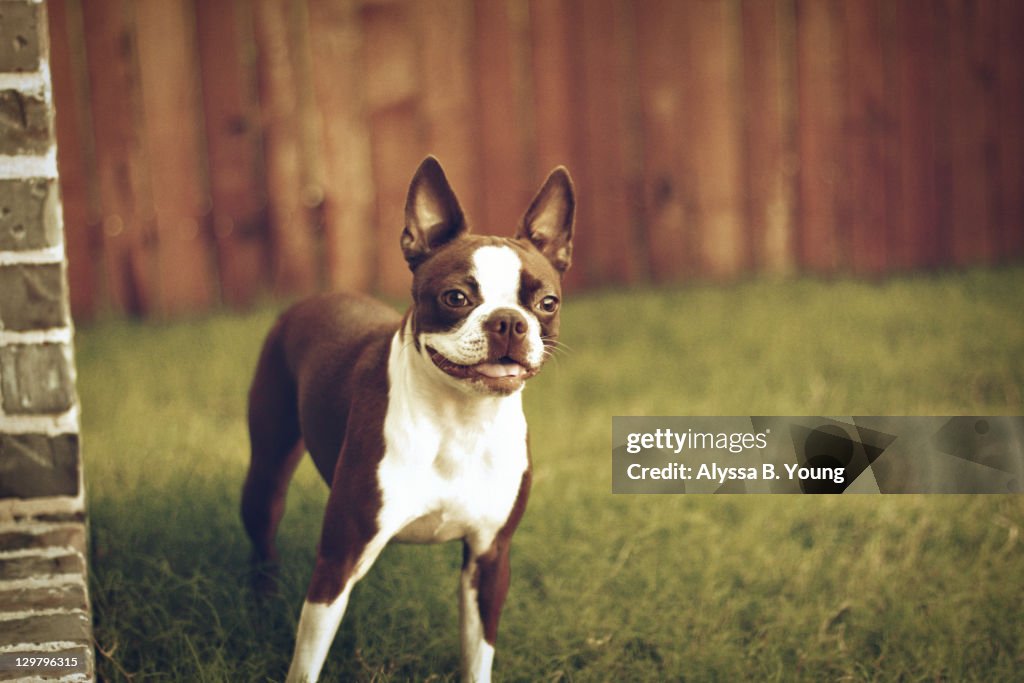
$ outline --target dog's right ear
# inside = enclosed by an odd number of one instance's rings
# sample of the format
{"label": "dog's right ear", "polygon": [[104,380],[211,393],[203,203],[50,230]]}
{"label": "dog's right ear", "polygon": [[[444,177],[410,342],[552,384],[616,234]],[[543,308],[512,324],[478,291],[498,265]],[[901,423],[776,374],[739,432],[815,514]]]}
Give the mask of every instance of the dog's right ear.
{"label": "dog's right ear", "polygon": [[405,211],[405,226],[401,236],[401,247],[405,258],[411,270],[415,269],[432,251],[454,239],[466,231],[464,215],[439,163],[435,157],[427,156],[421,163],[410,184]]}

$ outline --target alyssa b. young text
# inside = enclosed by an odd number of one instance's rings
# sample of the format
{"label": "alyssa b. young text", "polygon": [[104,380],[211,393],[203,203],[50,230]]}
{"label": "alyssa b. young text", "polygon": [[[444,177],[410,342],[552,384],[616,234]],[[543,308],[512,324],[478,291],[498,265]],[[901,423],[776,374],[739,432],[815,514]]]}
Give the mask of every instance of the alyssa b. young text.
{"label": "alyssa b. young text", "polygon": [[699,465],[687,465],[680,463],[671,463],[658,467],[646,467],[639,463],[632,463],[626,470],[627,478],[634,480],[708,480],[723,483],[728,480],[777,480],[785,477],[791,480],[827,480],[841,485],[845,480],[845,467],[808,467],[784,463],[782,472],[778,472],[774,464],[764,463],[759,467],[750,467],[720,466],[716,463],[703,463]]}

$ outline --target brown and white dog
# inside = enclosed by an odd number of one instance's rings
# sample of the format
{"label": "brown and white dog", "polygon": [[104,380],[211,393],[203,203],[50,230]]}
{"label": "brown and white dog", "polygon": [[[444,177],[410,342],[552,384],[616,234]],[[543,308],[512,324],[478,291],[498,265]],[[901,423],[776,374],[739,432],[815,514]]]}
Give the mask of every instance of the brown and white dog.
{"label": "brown and white dog", "polygon": [[353,586],[368,570],[390,539],[426,544],[461,539],[465,550],[459,588],[463,679],[489,681],[500,613],[509,587],[509,543],[525,509],[532,477],[521,391],[551,353],[558,333],[562,274],[570,266],[575,203],[572,181],[564,167],[554,169],[525,213],[514,238],[470,235],[458,202],[438,162],[430,156],[421,163],[409,188],[400,247],[413,274],[411,307],[403,317],[369,297],[338,294],[318,296],[295,305],[281,316],[265,341],[249,396],[251,463],[243,491],[242,514],[258,562],[276,563],[275,533],[283,511],[286,488],[305,445],[330,489],[316,563],[300,619],[288,681],[316,681],[345,610]]}

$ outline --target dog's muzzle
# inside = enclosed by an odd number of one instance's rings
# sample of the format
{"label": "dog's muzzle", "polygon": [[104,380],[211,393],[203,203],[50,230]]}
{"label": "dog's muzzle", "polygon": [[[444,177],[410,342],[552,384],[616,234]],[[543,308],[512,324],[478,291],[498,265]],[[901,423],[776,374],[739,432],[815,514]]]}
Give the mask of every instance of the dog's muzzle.
{"label": "dog's muzzle", "polygon": [[436,366],[450,376],[470,382],[490,393],[509,394],[521,387],[526,380],[538,372],[539,366],[532,365],[529,360],[529,325],[521,313],[511,308],[501,308],[492,312],[481,325],[487,340],[487,355],[480,362],[468,365],[456,363],[428,345],[427,350],[431,359]]}

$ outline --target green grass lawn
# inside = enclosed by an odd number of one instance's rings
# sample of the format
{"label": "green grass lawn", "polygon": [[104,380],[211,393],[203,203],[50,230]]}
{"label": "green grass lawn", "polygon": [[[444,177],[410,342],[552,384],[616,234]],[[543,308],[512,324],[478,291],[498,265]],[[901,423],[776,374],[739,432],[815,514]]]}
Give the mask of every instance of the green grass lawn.
{"label": "green grass lawn", "polygon": [[[1024,673],[1024,498],[1017,496],[613,496],[610,492],[612,415],[806,415],[1021,414],[1024,410],[1024,267],[895,279],[876,284],[852,281],[754,281],[724,286],[626,290],[570,297],[563,314],[563,340],[567,347],[525,391],[536,474],[530,506],[514,542],[512,587],[499,638],[495,675],[505,681],[774,680],[1012,681]],[[296,475],[279,541],[285,558],[280,598],[258,607],[247,588],[247,544],[236,512],[246,464],[245,395],[258,348],[277,311],[265,308],[246,315],[225,314],[176,324],[101,323],[78,330],[78,378],[83,410],[83,443],[93,539],[91,583],[101,675],[107,680],[228,681],[281,680],[287,668],[297,616],[312,565],[326,491],[307,460]],[[356,590],[324,672],[324,680],[458,680],[457,581],[462,548],[447,546],[391,546]]]}

